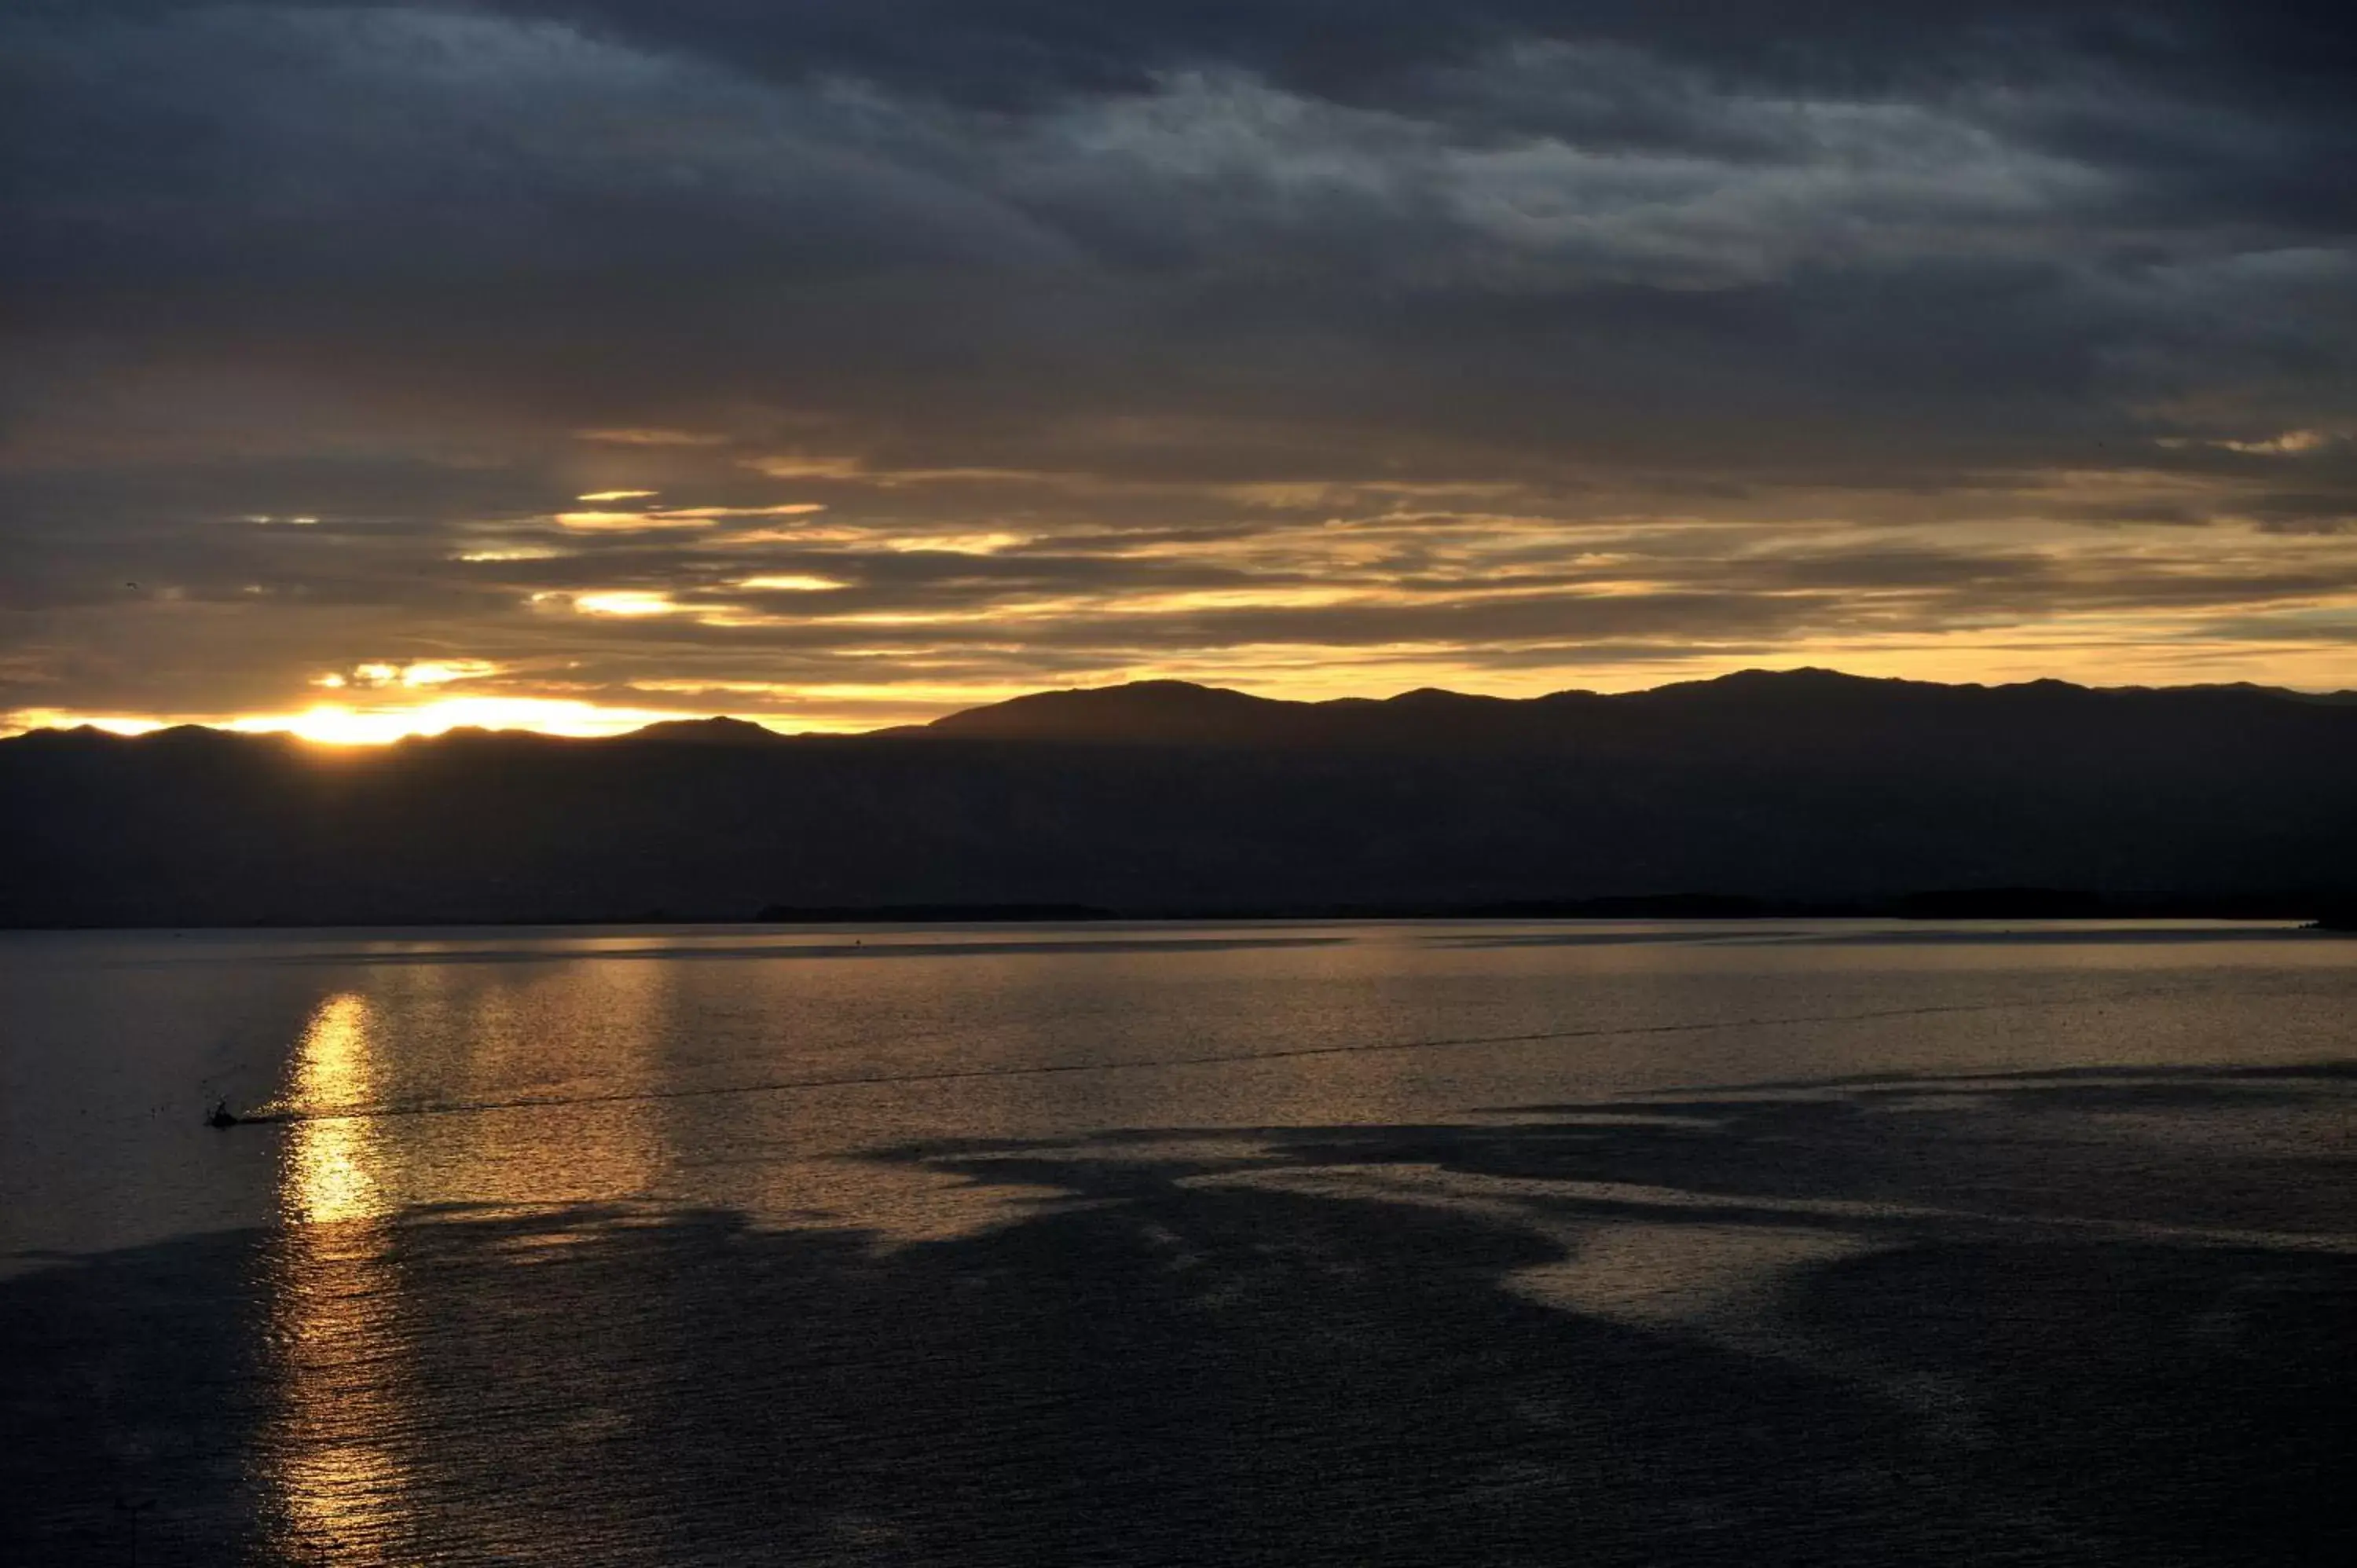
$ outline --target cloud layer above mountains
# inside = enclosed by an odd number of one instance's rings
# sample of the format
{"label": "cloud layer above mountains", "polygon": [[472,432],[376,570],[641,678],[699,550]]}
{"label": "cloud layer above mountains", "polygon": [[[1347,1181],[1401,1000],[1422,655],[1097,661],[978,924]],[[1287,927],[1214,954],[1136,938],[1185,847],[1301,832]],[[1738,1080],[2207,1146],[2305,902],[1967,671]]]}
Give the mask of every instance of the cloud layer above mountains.
{"label": "cloud layer above mountains", "polygon": [[0,714],[231,717],[336,704],[591,727],[645,713],[734,711],[794,725],[883,723],[1039,686],[1176,673],[1300,695],[1441,683],[1517,693],[1803,661],[1935,677],[2357,683],[2357,24],[2329,5],[1467,4],[1022,0],[505,0],[400,5],[31,0],[0,23]]}

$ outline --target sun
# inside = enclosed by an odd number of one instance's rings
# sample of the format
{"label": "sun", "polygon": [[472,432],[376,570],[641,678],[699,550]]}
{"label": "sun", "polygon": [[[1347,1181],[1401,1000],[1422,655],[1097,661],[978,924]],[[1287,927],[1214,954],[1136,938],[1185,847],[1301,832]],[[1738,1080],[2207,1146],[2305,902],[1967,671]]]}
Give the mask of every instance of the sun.
{"label": "sun", "polygon": [[296,714],[242,715],[220,726],[249,733],[285,733],[314,743],[339,746],[383,745],[409,737],[436,736],[462,726],[496,730],[528,730],[553,736],[587,738],[624,734],[655,723],[695,716],[677,711],[605,706],[572,699],[490,696],[448,696],[421,703],[376,705],[320,703]]}

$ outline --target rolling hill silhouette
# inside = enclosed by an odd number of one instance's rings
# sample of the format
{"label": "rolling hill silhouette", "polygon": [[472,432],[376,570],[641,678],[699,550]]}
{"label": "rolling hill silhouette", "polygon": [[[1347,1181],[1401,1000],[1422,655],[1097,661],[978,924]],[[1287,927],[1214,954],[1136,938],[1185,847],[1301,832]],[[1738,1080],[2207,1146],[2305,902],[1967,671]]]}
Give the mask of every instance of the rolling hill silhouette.
{"label": "rolling hill silhouette", "polygon": [[2243,686],[2097,690],[2051,681],[1990,688],[1876,680],[1804,670],[1753,671],[1614,696],[1576,692],[1519,701],[1420,690],[1381,701],[1282,702],[1176,682],[1042,693],[866,736],[785,736],[730,719],[673,723],[597,742],[467,730],[373,750],[333,751],[284,737],[181,728],[128,739],[91,730],[37,732],[0,743],[0,923],[24,926],[481,922],[887,914],[1531,911],[1716,913],[1807,906],[1997,915],[2201,911],[2303,915],[2348,907],[2357,885],[2357,701]]}

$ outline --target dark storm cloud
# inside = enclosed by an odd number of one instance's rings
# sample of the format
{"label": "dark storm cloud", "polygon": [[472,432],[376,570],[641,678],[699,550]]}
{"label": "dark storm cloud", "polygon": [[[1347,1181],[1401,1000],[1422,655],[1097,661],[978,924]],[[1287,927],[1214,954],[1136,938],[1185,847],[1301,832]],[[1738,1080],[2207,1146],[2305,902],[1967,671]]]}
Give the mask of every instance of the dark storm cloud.
{"label": "dark storm cloud", "polygon": [[[1766,647],[1806,634],[1919,634],[2243,605],[2238,639],[2302,594],[2324,608],[2357,593],[2357,27],[2325,5],[1558,3],[544,0],[373,5],[52,0],[0,16],[0,707],[203,709],[193,668],[246,701],[384,656],[473,655],[538,680],[621,649],[649,679],[831,680],[823,651],[934,639],[920,667],[1008,681],[1218,657],[1243,646],[1416,647],[1463,670],[1526,668],[1543,650]],[[807,527],[679,518],[644,530],[557,521],[591,506],[823,507]],[[580,594],[669,596],[630,624],[566,609]],[[813,592],[743,585],[797,574],[840,585]]]}

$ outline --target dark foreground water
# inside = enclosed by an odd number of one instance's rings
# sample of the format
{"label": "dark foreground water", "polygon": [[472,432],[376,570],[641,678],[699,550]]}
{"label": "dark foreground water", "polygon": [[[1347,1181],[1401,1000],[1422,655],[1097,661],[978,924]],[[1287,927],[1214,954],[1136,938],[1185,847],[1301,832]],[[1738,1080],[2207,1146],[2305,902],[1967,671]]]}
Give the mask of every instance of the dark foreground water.
{"label": "dark foreground water", "polygon": [[[2260,928],[1378,924],[1374,926],[33,936],[0,940],[0,1563],[2342,1563],[2357,1558],[2348,1487],[2357,1451],[2357,941]],[[212,1132],[199,1119],[216,1097],[271,1120]]]}

